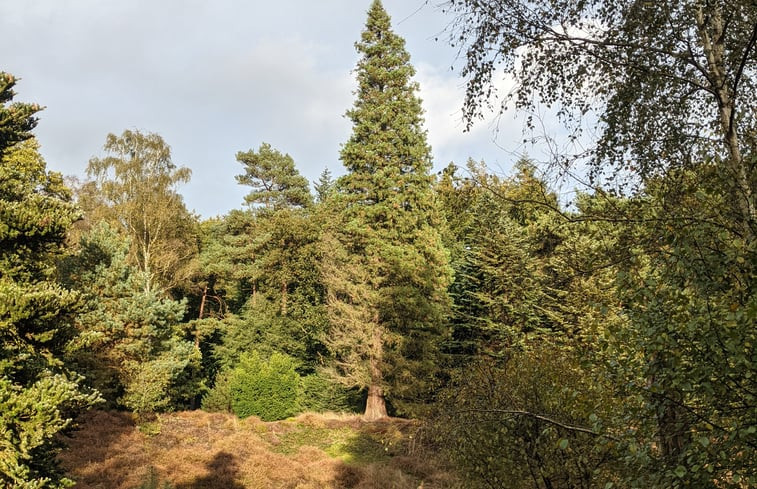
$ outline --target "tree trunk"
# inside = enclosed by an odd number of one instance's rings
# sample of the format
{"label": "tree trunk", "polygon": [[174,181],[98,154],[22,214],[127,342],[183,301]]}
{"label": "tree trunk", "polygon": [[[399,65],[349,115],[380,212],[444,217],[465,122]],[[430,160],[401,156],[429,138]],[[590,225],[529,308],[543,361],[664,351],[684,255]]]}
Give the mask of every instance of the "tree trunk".
{"label": "tree trunk", "polygon": [[[682,407],[671,400],[666,398],[662,398],[661,403],[658,407],[658,423],[659,437],[662,455],[670,465],[677,464],[686,447],[690,443],[689,428],[689,423],[687,419],[686,414]],[[671,394],[667,392],[663,394]]]}
{"label": "tree trunk", "polygon": [[381,385],[383,378],[381,370],[381,361],[383,354],[383,344],[380,329],[378,325],[378,315],[376,312],[374,319],[374,328],[372,342],[372,354],[370,358],[370,369],[371,381],[369,386],[364,419],[368,421],[373,421],[387,417],[386,404],[382,387]]}
{"label": "tree trunk", "polygon": [[[668,464],[676,464],[684,450],[690,441],[690,422],[683,408],[683,395],[672,388],[663,387],[661,392],[653,396],[650,400],[657,412],[658,438],[662,455]],[[654,353],[650,359],[651,376],[648,381],[648,387],[658,384],[664,386],[666,382],[656,379],[656,372],[663,372],[670,369],[670,364],[658,353]]]}
{"label": "tree trunk", "polygon": [[144,292],[149,294],[152,290],[152,273],[150,263],[150,251],[148,245],[143,245],[141,252],[142,256],[142,269],[145,275]]}
{"label": "tree trunk", "polygon": [[368,394],[364,416],[365,421],[373,421],[388,417],[387,413],[385,400],[381,386],[377,383],[372,382],[368,390]]}

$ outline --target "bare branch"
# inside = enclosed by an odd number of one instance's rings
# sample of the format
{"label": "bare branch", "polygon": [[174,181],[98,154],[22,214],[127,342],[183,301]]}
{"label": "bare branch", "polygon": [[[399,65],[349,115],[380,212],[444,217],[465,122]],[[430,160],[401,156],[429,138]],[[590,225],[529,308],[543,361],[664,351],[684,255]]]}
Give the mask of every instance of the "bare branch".
{"label": "bare branch", "polygon": [[470,409],[457,411],[456,414],[486,413],[491,414],[501,414],[513,416],[523,416],[535,419],[548,423],[566,430],[588,434],[597,437],[606,438],[613,441],[620,441],[617,437],[603,433],[600,433],[585,427],[566,424],[546,416],[523,410],[491,409]]}

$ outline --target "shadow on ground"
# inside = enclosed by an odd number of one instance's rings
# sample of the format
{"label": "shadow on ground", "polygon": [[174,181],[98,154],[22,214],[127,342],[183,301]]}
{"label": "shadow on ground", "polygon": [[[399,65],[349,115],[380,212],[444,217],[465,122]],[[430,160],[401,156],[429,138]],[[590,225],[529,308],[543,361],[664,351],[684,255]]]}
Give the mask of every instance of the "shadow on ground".
{"label": "shadow on ground", "polygon": [[239,476],[239,468],[234,456],[226,452],[220,452],[215,455],[211,461],[206,464],[207,475],[199,477],[192,481],[176,485],[176,489],[214,489],[221,487],[232,489],[246,489],[238,480]]}

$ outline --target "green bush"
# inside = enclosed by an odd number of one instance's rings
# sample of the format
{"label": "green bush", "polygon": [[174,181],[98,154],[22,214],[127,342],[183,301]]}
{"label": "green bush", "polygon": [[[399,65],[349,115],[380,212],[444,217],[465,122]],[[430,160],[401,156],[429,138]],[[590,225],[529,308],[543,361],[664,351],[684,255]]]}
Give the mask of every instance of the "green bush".
{"label": "green bush", "polygon": [[243,354],[238,365],[233,371],[230,386],[232,411],[238,416],[242,418],[254,415],[265,421],[273,421],[287,418],[299,412],[300,377],[295,370],[296,362],[293,358],[281,353],[273,353],[267,361],[263,360],[258,352],[250,354]]}
{"label": "green bush", "polygon": [[[298,411],[323,412],[327,411],[342,412],[355,412],[361,409],[360,403],[364,401],[361,392],[354,389],[347,389],[329,378],[319,374],[310,374],[300,378],[300,384],[296,406]],[[202,409],[208,412],[237,412],[233,409],[232,394],[232,384],[235,380],[235,375],[238,370],[225,370],[218,375],[213,388],[208,391],[202,400]],[[290,414],[296,414],[295,410],[289,410]]]}

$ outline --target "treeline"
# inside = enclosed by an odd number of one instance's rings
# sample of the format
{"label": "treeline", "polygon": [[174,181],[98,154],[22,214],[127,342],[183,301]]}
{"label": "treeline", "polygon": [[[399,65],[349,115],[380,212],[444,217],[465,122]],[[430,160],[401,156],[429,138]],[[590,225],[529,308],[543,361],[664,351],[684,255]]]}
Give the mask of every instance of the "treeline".
{"label": "treeline", "polygon": [[[347,113],[354,131],[339,155],[348,172],[334,181],[326,169],[314,187],[298,172],[292,158],[267,144],[236,154],[241,170],[236,182],[250,188],[243,208],[203,221],[186,208],[178,187],[190,179],[190,170],[173,164],[169,146],[159,135],[134,130],[107,136],[103,156],[89,160],[86,180],[66,186],[60,175],[47,171],[32,133],[39,107],[13,101],[15,78],[0,76],[0,374],[0,481],[8,487],[66,487],[55,463],[56,446],[76,413],[94,406],[129,410],[143,420],[160,411],[201,408],[279,420],[305,410],[363,411],[367,420],[391,415],[423,419],[420,442],[446,455],[470,487],[554,488],[669,487],[748,487],[757,483],[757,302],[755,298],[754,133],[754,107],[734,108],[737,147],[709,142],[691,152],[665,153],[652,160],[653,141],[634,139],[619,119],[605,120],[609,131],[590,165],[592,178],[616,164],[615,178],[638,171],[638,189],[622,193],[595,185],[568,204],[561,201],[532,161],[521,157],[510,179],[490,173],[482,161],[450,166],[435,176],[410,58],[379,1],[373,1],[360,42],[355,106]],[[485,69],[470,80],[468,115],[475,117],[477,90],[487,85]],[[457,2],[452,7],[469,13],[469,26],[492,19],[472,2]],[[754,42],[746,48],[739,84],[753,85]],[[481,39],[470,44],[470,62],[486,62]],[[559,49],[549,58],[533,58],[533,63],[564,60]],[[534,83],[520,86],[535,93],[549,88]],[[627,155],[636,156],[636,168],[623,167]],[[648,71],[649,75],[664,89],[664,76]],[[511,15],[532,15],[513,3]],[[644,98],[624,101],[652,109]],[[629,87],[616,78],[615,94]],[[633,10],[626,19],[647,16]],[[608,143],[616,147],[608,164]]]}

